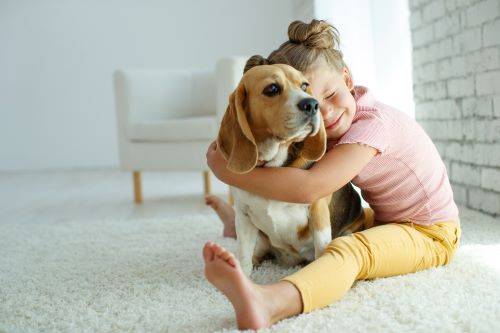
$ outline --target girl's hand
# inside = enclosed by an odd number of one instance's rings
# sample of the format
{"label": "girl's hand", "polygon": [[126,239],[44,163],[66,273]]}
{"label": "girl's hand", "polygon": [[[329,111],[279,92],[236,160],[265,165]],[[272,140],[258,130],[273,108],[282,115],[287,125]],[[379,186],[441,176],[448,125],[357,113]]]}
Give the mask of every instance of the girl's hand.
{"label": "girl's hand", "polygon": [[214,174],[218,179],[224,182],[228,173],[231,172],[227,168],[227,162],[222,154],[218,148],[215,140],[209,146],[206,155],[207,160],[207,164]]}

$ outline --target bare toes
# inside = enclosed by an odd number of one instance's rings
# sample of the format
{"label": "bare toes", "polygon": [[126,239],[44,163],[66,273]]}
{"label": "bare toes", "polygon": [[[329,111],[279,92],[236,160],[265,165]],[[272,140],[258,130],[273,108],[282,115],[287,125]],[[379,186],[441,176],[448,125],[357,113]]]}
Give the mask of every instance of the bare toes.
{"label": "bare toes", "polygon": [[216,196],[212,195],[206,195],[205,198],[205,203],[208,205],[214,206],[214,209],[216,205],[217,207],[218,198]]}
{"label": "bare toes", "polygon": [[236,256],[232,255],[228,258],[227,262],[232,266],[235,267],[237,267],[238,263],[239,263],[235,257]]}
{"label": "bare toes", "polygon": [[226,261],[229,261],[232,256],[233,256],[232,253],[231,253],[227,251],[222,253],[221,252],[220,257]]}
{"label": "bare toes", "polygon": [[213,247],[214,243],[210,242],[208,242],[204,245],[203,250],[203,257],[206,263],[207,262],[213,261],[215,254],[214,248]]}

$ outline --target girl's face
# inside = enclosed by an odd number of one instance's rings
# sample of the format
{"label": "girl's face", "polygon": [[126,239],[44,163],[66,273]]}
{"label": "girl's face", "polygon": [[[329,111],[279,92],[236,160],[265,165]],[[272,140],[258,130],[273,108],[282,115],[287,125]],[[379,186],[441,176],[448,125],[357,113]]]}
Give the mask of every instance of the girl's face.
{"label": "girl's face", "polygon": [[325,127],[328,140],[336,141],[340,139],[347,131],[350,127],[355,114],[356,108],[355,100],[351,92],[353,85],[349,72],[345,67],[341,74],[334,68],[326,63],[326,61],[321,59],[306,72],[305,75],[311,86],[314,97],[318,100]]}

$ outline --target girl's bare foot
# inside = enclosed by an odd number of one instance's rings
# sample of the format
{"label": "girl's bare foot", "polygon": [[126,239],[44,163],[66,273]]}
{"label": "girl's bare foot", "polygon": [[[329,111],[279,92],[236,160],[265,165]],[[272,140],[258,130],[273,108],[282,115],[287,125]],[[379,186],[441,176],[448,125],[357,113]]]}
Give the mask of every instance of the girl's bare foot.
{"label": "girl's bare foot", "polygon": [[236,238],[235,221],[235,213],[233,207],[228,203],[219,197],[214,195],[205,195],[205,203],[213,208],[219,217],[222,222],[224,227],[223,232],[224,237]]}
{"label": "girl's bare foot", "polygon": [[218,289],[229,299],[233,306],[235,311],[238,328],[243,329],[257,329],[270,326],[271,319],[263,300],[259,286],[250,281],[244,274],[238,261],[233,254],[221,246],[215,243],[207,242],[203,249],[203,255],[205,262],[205,273],[207,280]]}
{"label": "girl's bare foot", "polygon": [[222,292],[229,300],[232,304],[236,315],[237,324],[239,329],[258,329],[267,327],[284,318],[300,313],[302,309],[302,302],[298,290],[290,283],[286,281],[281,281],[271,285],[258,285],[251,281],[243,272],[239,262],[232,253],[216,243],[207,242],[203,249],[203,255],[205,263],[205,275],[209,282]]}

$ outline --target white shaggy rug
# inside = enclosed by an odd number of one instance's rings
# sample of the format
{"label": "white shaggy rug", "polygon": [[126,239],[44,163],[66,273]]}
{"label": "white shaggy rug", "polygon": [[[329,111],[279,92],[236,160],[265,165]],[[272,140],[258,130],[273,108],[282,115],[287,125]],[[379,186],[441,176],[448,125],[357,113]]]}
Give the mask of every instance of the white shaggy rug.
{"label": "white shaggy rug", "polygon": [[[235,240],[221,238],[221,226],[214,214],[149,220],[95,221],[80,221],[31,224],[0,222],[0,332],[194,332],[235,331],[236,325],[230,303],[204,279],[201,249],[205,241],[212,240],[220,242],[229,249],[235,250]],[[356,283],[343,299],[327,308],[279,322],[265,332],[500,332],[500,221],[462,208],[463,239],[461,247],[452,263],[448,266],[408,275]],[[291,272],[267,261],[252,277],[260,282],[272,282]]]}

